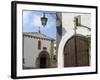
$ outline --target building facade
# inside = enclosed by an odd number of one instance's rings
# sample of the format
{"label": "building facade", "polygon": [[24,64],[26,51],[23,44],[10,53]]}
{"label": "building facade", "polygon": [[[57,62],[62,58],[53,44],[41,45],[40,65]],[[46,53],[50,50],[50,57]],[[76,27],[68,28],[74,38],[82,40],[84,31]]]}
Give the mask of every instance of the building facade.
{"label": "building facade", "polygon": [[[54,47],[54,43],[55,41],[54,39],[47,36],[39,32],[23,32],[23,69],[27,69],[42,68],[47,68],[54,67],[54,65],[52,65],[53,63]],[[55,65],[56,67],[56,64]]]}
{"label": "building facade", "polygon": [[91,65],[91,45],[90,47],[91,43],[91,14],[87,13],[81,13],[67,12],[69,13],[65,12],[67,13],[59,13],[62,15],[58,15],[59,19],[59,21],[61,21],[60,25],[61,24],[59,27],[63,27],[60,29],[62,34],[61,36],[56,39],[58,40],[59,38],[58,53],[58,67],[72,67],[83,66],[87,66]]}

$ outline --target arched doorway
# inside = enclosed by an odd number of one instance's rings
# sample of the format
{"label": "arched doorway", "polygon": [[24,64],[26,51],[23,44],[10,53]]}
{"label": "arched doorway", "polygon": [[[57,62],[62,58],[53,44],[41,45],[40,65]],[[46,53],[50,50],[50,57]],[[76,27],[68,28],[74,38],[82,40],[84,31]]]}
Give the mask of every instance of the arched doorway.
{"label": "arched doorway", "polygon": [[40,52],[38,59],[38,64],[39,62],[38,67],[41,68],[49,68],[50,66],[50,57],[48,52],[47,51],[44,51]]}
{"label": "arched doorway", "polygon": [[90,42],[89,42],[88,38],[85,37],[81,35],[76,35],[75,37],[75,35],[71,37],[66,43],[64,47],[64,67],[69,67],[84,66],[89,66],[90,62],[89,64],[89,46]]}

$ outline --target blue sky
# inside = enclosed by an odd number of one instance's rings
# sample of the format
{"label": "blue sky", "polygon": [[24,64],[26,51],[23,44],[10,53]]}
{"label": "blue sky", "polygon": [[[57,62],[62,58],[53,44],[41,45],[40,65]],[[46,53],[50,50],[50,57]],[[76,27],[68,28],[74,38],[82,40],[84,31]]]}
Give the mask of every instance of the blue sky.
{"label": "blue sky", "polygon": [[23,32],[38,32],[40,26],[40,29],[41,33],[46,35],[52,38],[56,39],[56,14],[55,13],[57,12],[46,12],[45,10],[45,15],[48,19],[47,24],[44,28],[41,24],[41,20],[40,19],[43,15],[43,11],[32,11],[26,10],[28,11],[24,10],[23,13]]}

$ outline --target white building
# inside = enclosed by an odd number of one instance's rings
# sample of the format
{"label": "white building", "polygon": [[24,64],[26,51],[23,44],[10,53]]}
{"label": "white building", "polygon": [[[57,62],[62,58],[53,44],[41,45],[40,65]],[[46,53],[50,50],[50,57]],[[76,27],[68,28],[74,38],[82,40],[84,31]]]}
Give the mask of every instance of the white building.
{"label": "white building", "polygon": [[[58,14],[59,19],[59,23],[61,20],[61,26],[59,25],[58,27],[62,27],[62,32],[61,30],[62,34],[61,37],[59,37],[58,55],[58,67],[67,67],[82,66],[87,66],[91,65],[91,55],[90,48],[92,48],[87,45],[91,43],[87,40],[89,39],[90,41],[91,37],[91,14],[89,13],[77,13],[69,12],[67,13],[61,13],[61,17],[62,15],[61,19]],[[76,40],[75,42],[75,38],[76,36]],[[77,23],[78,20],[78,25]],[[74,32],[76,31],[76,33]],[[77,40],[77,44],[76,42]],[[76,30],[75,29],[76,27]]]}
{"label": "white building", "polygon": [[[78,20],[81,25],[77,26],[77,34],[81,34],[85,36],[87,35],[91,35],[91,30],[90,32],[87,28],[83,27],[85,26],[89,28],[91,28],[91,14],[89,13],[72,13],[68,12],[70,13],[62,13],[62,23],[63,21],[62,25],[63,31],[62,32],[62,36],[63,36],[73,30],[74,30],[75,26],[75,18],[78,18],[79,16],[79,20]],[[84,26],[81,26],[82,25]]]}
{"label": "white building", "polygon": [[39,32],[23,32],[23,69],[27,69],[42,68],[48,68],[53,66],[51,66],[52,62],[52,56],[54,52],[53,50],[54,44],[55,39],[54,41],[54,39],[47,36]]}

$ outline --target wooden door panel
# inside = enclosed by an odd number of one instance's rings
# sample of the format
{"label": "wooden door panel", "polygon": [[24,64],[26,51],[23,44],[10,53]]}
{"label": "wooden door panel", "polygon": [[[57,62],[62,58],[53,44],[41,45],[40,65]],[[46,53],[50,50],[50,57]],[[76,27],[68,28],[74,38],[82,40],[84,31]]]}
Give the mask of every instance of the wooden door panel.
{"label": "wooden door panel", "polygon": [[87,44],[87,39],[83,38],[85,37],[76,36],[76,42],[75,40],[75,36],[73,37],[66,42],[64,49],[64,67],[68,67],[81,66],[89,66],[89,48]]}

